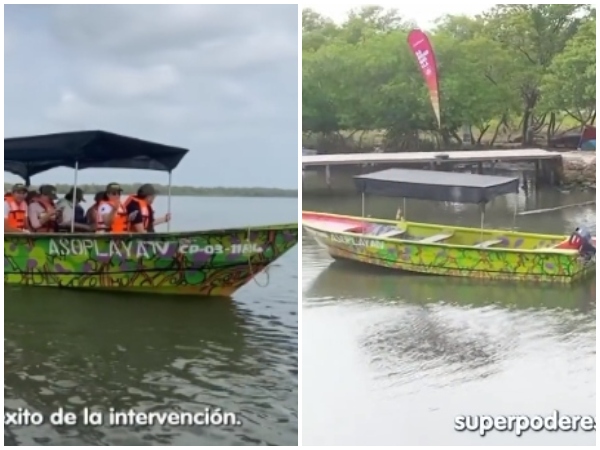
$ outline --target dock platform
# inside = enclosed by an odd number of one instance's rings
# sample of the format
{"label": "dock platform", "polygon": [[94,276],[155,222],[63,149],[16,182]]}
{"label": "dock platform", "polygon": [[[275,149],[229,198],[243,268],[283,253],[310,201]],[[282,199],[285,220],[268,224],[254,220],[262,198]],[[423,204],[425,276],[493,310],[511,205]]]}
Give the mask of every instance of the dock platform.
{"label": "dock platform", "polygon": [[515,150],[489,150],[422,152],[378,153],[363,153],[316,155],[303,155],[301,164],[305,167],[368,164],[423,164],[441,162],[466,163],[489,162],[529,162],[545,160],[556,160],[561,159],[561,153],[537,149],[519,149]]}
{"label": "dock platform", "polygon": [[397,167],[411,167],[428,168],[432,170],[447,171],[464,170],[469,166],[479,173],[483,173],[483,164],[492,166],[492,173],[497,164],[508,163],[522,163],[531,164],[535,170],[535,179],[538,183],[553,185],[559,184],[562,174],[562,153],[535,148],[524,148],[520,149],[451,151],[417,152],[381,153],[359,153],[310,155],[302,154],[302,170],[325,170],[325,183],[327,187],[331,188],[331,169],[335,167],[341,168],[355,166],[359,168],[367,166],[383,165]]}

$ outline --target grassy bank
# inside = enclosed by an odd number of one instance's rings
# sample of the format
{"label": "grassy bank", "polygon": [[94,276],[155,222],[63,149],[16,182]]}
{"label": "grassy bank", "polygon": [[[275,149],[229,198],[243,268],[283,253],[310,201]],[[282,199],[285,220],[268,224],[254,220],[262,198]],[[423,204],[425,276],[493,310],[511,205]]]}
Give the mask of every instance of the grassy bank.
{"label": "grassy bank", "polygon": [[[462,143],[454,141],[449,147],[442,144],[437,134],[429,131],[415,130],[413,138],[402,143],[391,143],[386,140],[386,130],[347,131],[342,130],[337,133],[328,134],[304,132],[302,136],[302,145],[306,148],[318,150],[323,153],[351,153],[372,152],[376,149],[385,149],[390,152],[413,151],[448,151],[472,148],[488,149],[520,148],[521,125],[519,116],[512,116],[507,119],[505,124],[500,124],[498,120],[491,120],[483,133],[477,127],[471,127],[471,133],[474,140],[472,145],[463,148]],[[567,114],[557,115],[556,129],[551,134],[555,136],[568,131],[579,129],[582,125]],[[543,148],[547,146],[547,127],[545,126],[535,133],[534,143],[527,147]],[[463,129],[457,131],[462,136]],[[480,143],[476,144],[477,139]]]}

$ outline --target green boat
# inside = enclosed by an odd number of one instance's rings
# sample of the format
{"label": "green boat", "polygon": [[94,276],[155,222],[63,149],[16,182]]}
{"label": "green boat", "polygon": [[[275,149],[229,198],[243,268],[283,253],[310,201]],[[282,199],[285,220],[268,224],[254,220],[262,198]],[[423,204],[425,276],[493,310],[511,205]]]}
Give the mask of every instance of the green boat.
{"label": "green boat", "polygon": [[[485,204],[497,196],[518,192],[520,180],[516,178],[421,170],[390,169],[356,177],[355,182],[362,195],[363,211],[362,217],[357,217],[307,211],[303,212],[302,223],[305,230],[336,259],[343,259],[410,272],[425,274],[486,279],[570,283],[595,275],[595,239],[583,228],[579,228],[570,236],[538,234],[506,230],[484,229]],[[402,213],[398,214],[397,220],[389,220],[364,218],[366,194],[451,202],[480,204],[481,210],[481,229],[410,222],[406,221]]]}
{"label": "green boat", "polygon": [[[215,230],[156,233],[99,234],[91,233],[4,233],[4,283],[10,285],[88,289],[159,294],[177,294],[199,296],[231,296],[298,243],[298,224],[282,224]],[[32,176],[57,167],[72,167],[75,171],[75,188],[78,170],[86,168],[124,168],[168,171],[170,186],[172,173],[189,150],[144,141],[101,131],[90,131],[5,139],[5,171],[18,175],[29,185]]]}

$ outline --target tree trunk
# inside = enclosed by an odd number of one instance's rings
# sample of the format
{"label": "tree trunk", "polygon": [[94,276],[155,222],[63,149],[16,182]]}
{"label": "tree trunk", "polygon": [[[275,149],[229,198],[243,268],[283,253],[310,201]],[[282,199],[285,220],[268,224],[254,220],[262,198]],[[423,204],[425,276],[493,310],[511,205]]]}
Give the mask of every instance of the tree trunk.
{"label": "tree trunk", "polygon": [[524,111],[523,114],[522,120],[521,139],[521,143],[523,147],[530,144],[529,143],[528,139],[529,137],[529,125],[530,121],[531,113],[528,107],[526,106]]}
{"label": "tree trunk", "polygon": [[456,131],[452,131],[451,133],[452,137],[454,137],[461,146],[462,144],[462,140],[461,138]]}
{"label": "tree trunk", "polygon": [[523,96],[525,103],[525,109],[523,114],[522,133],[522,146],[531,145],[533,142],[534,134],[532,119],[532,115],[538,99],[538,93],[536,89],[529,89],[523,92]]}
{"label": "tree trunk", "polygon": [[[488,130],[490,126],[491,125],[486,125],[481,131],[480,129],[480,133],[476,141],[476,145],[481,145],[481,141],[483,137]],[[472,135],[472,137],[472,143],[474,140]],[[499,129],[499,127],[498,126],[497,130]],[[497,135],[497,131],[496,132]]]}
{"label": "tree trunk", "polygon": [[445,148],[448,148],[450,144],[450,134],[448,130],[443,129],[441,132],[442,141]]}
{"label": "tree trunk", "polygon": [[550,141],[554,134],[556,122],[556,117],[555,112],[551,112],[549,121],[547,129],[547,146],[550,146]]}

